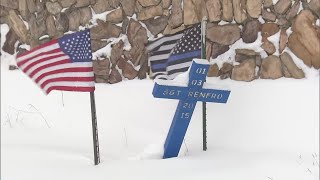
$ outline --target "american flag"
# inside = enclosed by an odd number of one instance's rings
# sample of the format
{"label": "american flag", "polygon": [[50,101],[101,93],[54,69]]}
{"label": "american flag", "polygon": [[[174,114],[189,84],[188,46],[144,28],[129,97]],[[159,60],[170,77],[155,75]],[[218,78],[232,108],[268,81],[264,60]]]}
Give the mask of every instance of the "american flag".
{"label": "american flag", "polygon": [[92,62],[92,56],[90,34],[89,29],[64,36],[60,38],[52,40],[23,54],[17,55],[17,66],[27,75],[47,94],[54,90],[70,91],[91,92],[95,91],[94,76]]}
{"label": "american flag", "polygon": [[201,57],[201,24],[198,24],[181,32],[171,35],[167,35],[150,43],[147,47],[147,49],[149,52],[149,59],[151,70],[153,74],[153,78],[158,79],[174,79],[178,75],[188,70],[192,62],[192,59]]}

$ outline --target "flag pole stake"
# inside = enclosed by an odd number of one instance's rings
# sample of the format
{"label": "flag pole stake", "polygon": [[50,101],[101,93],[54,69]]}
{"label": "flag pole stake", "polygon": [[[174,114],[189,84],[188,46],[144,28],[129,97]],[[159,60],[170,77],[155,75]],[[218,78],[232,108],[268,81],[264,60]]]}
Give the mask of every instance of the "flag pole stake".
{"label": "flag pole stake", "polygon": [[[202,18],[201,27],[201,59],[206,59],[206,30],[207,18],[206,16]],[[202,102],[202,108],[203,126],[203,151],[206,151],[207,149],[207,126],[206,109],[206,102]]]}
{"label": "flag pole stake", "polygon": [[94,156],[94,164],[97,165],[100,163],[99,143],[98,136],[97,121],[96,110],[95,101],[94,92],[90,92],[91,108],[92,122],[93,138]]}

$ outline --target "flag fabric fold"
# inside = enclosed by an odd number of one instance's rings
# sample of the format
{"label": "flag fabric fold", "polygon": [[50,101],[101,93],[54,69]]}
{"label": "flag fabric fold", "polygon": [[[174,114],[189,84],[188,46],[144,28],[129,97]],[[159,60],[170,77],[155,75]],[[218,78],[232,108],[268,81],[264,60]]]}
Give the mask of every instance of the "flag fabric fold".
{"label": "flag fabric fold", "polygon": [[42,45],[22,54],[17,55],[17,66],[28,76],[48,95],[53,90],[72,91],[89,92],[93,92],[95,89],[93,68],[92,61],[90,30],[86,28],[86,30],[66,35],[60,38],[52,40]]}
{"label": "flag fabric fold", "polygon": [[201,24],[199,24],[180,32],[176,33],[172,35],[167,35],[152,42],[148,44],[147,49],[149,52],[149,62],[152,73],[154,79],[164,79],[169,80],[173,79],[178,75],[188,70],[194,58],[201,58]]}

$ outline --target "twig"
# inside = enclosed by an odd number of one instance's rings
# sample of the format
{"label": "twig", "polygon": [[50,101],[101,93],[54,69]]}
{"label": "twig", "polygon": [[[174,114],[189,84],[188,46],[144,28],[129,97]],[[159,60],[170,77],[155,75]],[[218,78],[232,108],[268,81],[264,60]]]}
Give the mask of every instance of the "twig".
{"label": "twig", "polygon": [[313,153],[315,154],[312,154],[314,160],[313,164],[318,166],[319,167],[320,167],[319,164],[319,160],[317,154],[318,153]]}
{"label": "twig", "polygon": [[128,149],[128,144],[127,137],[126,128],[124,126],[124,132],[125,138],[126,146]]}
{"label": "twig", "polygon": [[8,112],[7,114],[6,112],[7,119],[8,125],[9,123],[10,128],[13,128],[12,124],[10,119],[11,119]]}
{"label": "twig", "polygon": [[311,175],[312,173],[312,171],[308,168],[307,169],[307,173],[308,171]]}
{"label": "twig", "polygon": [[44,117],[40,111],[31,104],[28,105],[33,108],[34,108],[41,117],[42,117],[46,124],[48,128],[51,128],[45,117]]}
{"label": "twig", "polygon": [[62,97],[61,95],[62,101],[62,105],[64,108],[64,98],[62,90],[61,93]]}

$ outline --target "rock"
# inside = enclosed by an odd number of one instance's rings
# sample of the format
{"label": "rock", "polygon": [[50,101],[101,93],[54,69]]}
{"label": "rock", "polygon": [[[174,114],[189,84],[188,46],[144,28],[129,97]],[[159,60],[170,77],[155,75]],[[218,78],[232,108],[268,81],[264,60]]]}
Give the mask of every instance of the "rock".
{"label": "rock", "polygon": [[108,58],[104,58],[100,60],[94,60],[93,62],[93,66],[94,74],[97,75],[104,76],[108,76],[110,71],[110,66],[111,68],[110,62]]}
{"label": "rock", "polygon": [[298,79],[304,78],[305,76],[304,72],[296,66],[296,65],[293,61],[293,60],[290,55],[286,52],[284,52],[280,57],[281,63],[282,61],[283,66],[285,66],[288,71],[293,78]]}
{"label": "rock", "polygon": [[286,48],[288,40],[288,36],[286,32],[286,29],[281,29],[280,35],[279,46],[279,53],[282,53],[285,48]]}
{"label": "rock", "polygon": [[110,6],[109,1],[103,0],[97,0],[96,4],[93,5],[92,8],[94,11],[94,12],[98,14],[103,13],[103,12],[112,10],[113,8]]}
{"label": "rock", "polygon": [[120,5],[120,0],[109,0],[109,5],[113,8],[118,8]]}
{"label": "rock", "polygon": [[302,60],[303,60],[304,64],[305,64],[309,67],[312,67],[312,57],[311,53],[307,50],[305,46],[301,43],[297,33],[293,33],[289,36],[288,43],[288,47],[296,56]]}
{"label": "rock", "polygon": [[14,31],[18,37],[22,40],[22,44],[23,43],[27,42],[28,36],[28,31],[24,23],[19,17],[14,10],[10,10],[9,13],[8,17],[7,15],[9,25]]}
{"label": "rock", "polygon": [[290,27],[290,23],[286,18],[282,17],[278,19],[277,24],[280,28],[289,28]]}
{"label": "rock", "polygon": [[129,23],[129,19],[126,17],[125,17],[122,23],[122,34],[126,34],[127,32],[127,28]]}
{"label": "rock", "polygon": [[283,76],[282,71],[281,62],[279,57],[272,55],[270,56],[269,56],[262,61],[260,72],[260,78],[265,79],[277,79]]}
{"label": "rock", "polygon": [[172,4],[171,15],[170,15],[168,23],[171,28],[173,28],[173,29],[178,27],[182,25],[183,23],[183,11],[181,6],[182,0],[172,0]]}
{"label": "rock", "polygon": [[3,17],[8,15],[9,14],[8,11],[5,7],[1,6],[0,7],[0,17]]}
{"label": "rock", "polygon": [[236,54],[235,59],[236,62],[240,62],[240,63],[244,61],[245,60],[251,59],[255,59],[255,58],[257,54],[254,50],[248,49],[237,49],[235,50]]}
{"label": "rock", "polygon": [[211,22],[219,22],[221,20],[221,16],[222,14],[220,0],[207,0],[206,2],[206,6],[208,14],[208,20]]}
{"label": "rock", "polygon": [[319,19],[320,17],[320,1],[318,0],[310,0],[309,4],[308,5],[311,11],[318,16]]}
{"label": "rock", "polygon": [[252,43],[256,41],[258,36],[258,32],[261,30],[261,25],[259,21],[257,20],[252,20],[250,21],[249,21],[245,24],[243,29],[242,36],[243,42],[248,43]]}
{"label": "rock", "polygon": [[283,76],[287,78],[292,78],[292,77],[288,70],[286,66],[283,65],[282,68]]}
{"label": "rock", "polygon": [[127,32],[128,40],[132,47],[133,46],[137,46],[141,48],[145,46],[146,43],[147,45],[148,40],[147,33],[146,29],[143,27],[142,26],[139,22],[132,19],[130,19]]}
{"label": "rock", "polygon": [[280,29],[277,24],[273,23],[266,23],[262,25],[262,30],[261,28],[262,33],[261,31],[262,36],[269,37],[277,33]]}
{"label": "rock", "polygon": [[120,0],[120,2],[124,11],[124,12],[126,15],[131,17],[134,13],[136,0]]}
{"label": "rock", "polygon": [[188,25],[195,24],[201,21],[203,17],[208,17],[205,1],[193,0],[184,0],[183,8],[184,20],[184,25]]}
{"label": "rock", "polygon": [[174,34],[185,29],[185,27],[183,24],[177,28],[172,29],[174,28],[172,28],[168,25],[163,32],[164,35],[173,34]]}
{"label": "rock", "polygon": [[112,68],[109,78],[109,82],[110,84],[114,84],[122,81],[122,79],[121,75],[117,69],[116,68]]}
{"label": "rock", "polygon": [[121,39],[118,43],[112,45],[111,55],[110,60],[112,64],[117,64],[117,62],[122,54],[123,52],[124,43]]}
{"label": "rock", "polygon": [[227,45],[223,45],[216,43],[212,43],[212,50],[211,54],[213,55],[211,55],[213,59],[217,58],[218,56],[228,51],[229,50],[229,46]]}
{"label": "rock", "polygon": [[46,10],[46,4],[45,6],[46,1],[41,1],[43,0],[39,1],[41,0],[36,0],[35,4],[36,2],[36,7],[35,5],[36,9],[36,12],[39,13],[45,10]]}
{"label": "rock", "polygon": [[147,54],[145,50],[142,57],[141,55],[140,63],[141,61],[140,66],[140,68],[138,73],[138,77],[139,79],[143,79],[147,78],[147,73],[149,72],[148,61],[148,52]]}
{"label": "rock", "polygon": [[52,15],[57,15],[62,9],[61,5],[57,2],[51,3],[53,2],[47,1],[46,3],[46,7],[49,13],[54,14]]}
{"label": "rock", "polygon": [[299,1],[295,1],[295,2],[292,6],[290,10],[287,12],[286,17],[287,20],[292,20],[297,14],[300,8],[301,2]]}
{"label": "rock", "polygon": [[264,0],[263,5],[264,8],[271,8],[269,7],[273,6],[273,0]]}
{"label": "rock", "polygon": [[121,58],[118,63],[118,67],[122,70],[122,75],[126,78],[130,80],[134,79],[138,75],[138,71],[135,70],[132,65],[125,60],[126,59]]}
{"label": "rock", "polygon": [[63,32],[67,32],[69,29],[69,21],[68,16],[64,13],[60,13],[60,15],[59,13],[57,17],[56,15],[56,18],[55,25],[58,31]]}
{"label": "rock", "polygon": [[104,59],[100,60],[94,60],[93,63],[93,67],[94,73],[96,77],[96,82],[101,83],[107,83],[109,78],[110,64],[109,59]]}
{"label": "rock", "polygon": [[146,7],[160,5],[158,4],[162,1],[160,0],[136,0],[144,7]]}
{"label": "rock", "polygon": [[292,0],[280,0],[274,5],[274,9],[277,14],[282,14],[286,13],[289,8],[290,8],[292,4]]}
{"label": "rock", "polygon": [[2,48],[2,50],[12,55],[15,53],[15,44],[18,40],[19,38],[16,34],[13,29],[10,28],[9,32],[6,35],[6,40]]}
{"label": "rock", "polygon": [[218,77],[220,75],[219,68],[217,64],[212,64],[214,65],[210,65],[208,72],[207,77]]}
{"label": "rock", "polygon": [[63,8],[68,8],[75,4],[77,1],[78,0],[59,0],[60,3]]}
{"label": "rock", "polygon": [[288,46],[296,56],[303,60],[306,65],[310,67],[312,66],[319,70],[320,66],[320,37],[317,30],[316,31],[315,22],[315,16],[308,10],[304,10],[299,13],[292,27],[293,32],[290,36],[288,42]]}
{"label": "rock", "polygon": [[269,10],[263,9],[262,10],[262,17],[265,21],[269,21],[274,22],[276,21],[276,15],[272,12],[267,11]]}
{"label": "rock", "polygon": [[144,48],[145,47],[137,46],[133,46],[130,50],[130,58],[131,56],[130,60],[134,66],[138,66],[140,63],[141,58],[143,54]]}
{"label": "rock", "polygon": [[261,46],[261,48],[265,50],[268,55],[272,55],[273,54],[276,52],[276,49],[273,43],[268,40],[265,40]]}
{"label": "rock", "polygon": [[137,19],[140,20],[145,20],[156,17],[157,16],[159,16],[163,14],[163,9],[161,5],[162,4],[160,4],[156,6],[152,6],[144,8],[138,12],[137,13]]}
{"label": "rock", "polygon": [[[236,49],[235,51],[237,55],[244,55],[249,57],[257,55],[255,54],[257,53],[253,50],[249,49]],[[237,61],[237,59],[236,58],[236,61],[239,62],[241,61]]]}
{"label": "rock", "polygon": [[91,8],[87,7],[83,7],[85,8],[80,8],[79,10],[81,19],[80,17],[80,24],[83,26],[87,26],[85,25],[89,24],[90,20],[92,19],[92,15]]}
{"label": "rock", "polygon": [[94,52],[106,46],[110,43],[109,41],[105,41],[95,40],[91,40],[91,43],[92,47],[91,47],[93,52]]}
{"label": "rock", "polygon": [[126,55],[127,59],[129,59],[132,63],[134,66],[138,66],[140,63],[140,58],[142,55],[144,48],[145,47],[141,47],[138,45],[139,46],[134,46],[130,49],[129,53],[129,57],[128,55]]}
{"label": "rock", "polygon": [[28,41],[28,45],[29,44],[31,49],[32,49],[39,46],[40,45],[40,41],[37,39],[30,38]]}
{"label": "rock", "polygon": [[232,0],[223,0],[221,1],[222,7],[222,20],[230,22],[233,20],[233,9]]}
{"label": "rock", "polygon": [[261,67],[262,61],[261,56],[259,53],[258,56],[257,54],[255,58],[256,62],[256,66]]}
{"label": "rock", "polygon": [[[162,0],[162,5],[164,9],[168,9],[171,5],[172,4],[172,0]],[[179,1],[180,1],[181,0],[179,0]]]}
{"label": "rock", "polygon": [[0,17],[0,24],[9,24],[7,16],[3,16],[5,17]]}
{"label": "rock", "polygon": [[246,6],[244,2],[243,4],[241,0],[233,0],[233,6],[234,14],[234,18],[237,23],[242,24],[247,18],[246,10],[245,8]]}
{"label": "rock", "polygon": [[142,22],[147,26],[147,27],[150,32],[154,35],[156,35],[162,32],[166,27],[168,23],[168,17],[166,16],[161,16],[155,19],[149,19]]}
{"label": "rock", "polygon": [[19,5],[18,0],[1,0],[0,3],[1,6],[7,7],[11,9],[18,9],[19,7]]}
{"label": "rock", "polygon": [[139,0],[136,0],[136,4],[135,11],[136,13],[144,9],[145,7],[142,6],[138,1]]}
{"label": "rock", "polygon": [[94,39],[98,39],[98,40],[111,38],[112,37],[119,37],[121,33],[121,28],[112,24],[108,22],[104,22],[104,21],[98,19],[97,22],[98,25],[91,28],[91,38]]}
{"label": "rock", "polygon": [[220,70],[222,74],[228,73],[232,72],[233,66],[232,64],[228,63],[225,62]]}
{"label": "rock", "polygon": [[209,61],[211,57],[212,53],[212,43],[210,41],[206,41],[206,59]]}
{"label": "rock", "polygon": [[22,18],[25,20],[29,20],[30,16],[30,14],[27,3],[27,0],[19,0],[19,7],[18,9]]}
{"label": "rock", "polygon": [[107,80],[105,76],[101,76],[97,75],[95,77],[95,83],[107,83],[108,82],[108,78]]}
{"label": "rock", "polygon": [[72,31],[78,31],[80,24],[80,18],[81,20],[80,11],[77,9],[73,10],[70,14],[68,14],[69,23],[68,27],[69,25],[69,30]]}
{"label": "rock", "polygon": [[12,70],[10,71],[14,70],[18,70],[19,68],[17,66],[13,65],[9,65],[9,70]]}
{"label": "rock", "polygon": [[262,0],[247,0],[246,7],[246,9],[248,13],[251,16],[249,17],[256,18],[260,18],[258,17],[262,14],[261,13]]}
{"label": "rock", "polygon": [[53,16],[51,15],[50,14],[47,18],[46,23],[47,34],[51,37],[52,37],[56,36],[57,32],[57,29],[55,25],[55,21]]}
{"label": "rock", "polygon": [[106,21],[116,24],[119,23],[121,23],[123,19],[123,12],[122,14],[123,10],[120,8],[118,9],[117,9],[113,11],[109,14],[106,17]]}
{"label": "rock", "polygon": [[124,50],[123,53],[124,57],[126,60],[130,60],[132,58],[130,52],[131,51]]}
{"label": "rock", "polygon": [[231,79],[238,81],[244,81],[248,82],[254,80],[255,78],[255,65],[256,67],[255,61],[254,59],[250,59],[245,61],[244,61],[238,65],[237,65],[233,67]]}
{"label": "rock", "polygon": [[77,0],[77,1],[75,5],[76,8],[82,7],[86,7],[90,5],[91,4],[91,0]]}
{"label": "rock", "polygon": [[225,25],[218,25],[207,29],[207,38],[214,42],[218,43],[222,45],[230,45],[234,43],[238,40],[239,40],[241,36],[240,35],[241,30],[237,25],[233,24],[229,24]]}
{"label": "rock", "polygon": [[28,0],[26,1],[29,12],[30,13],[32,14],[36,12],[36,5],[35,0]]}

